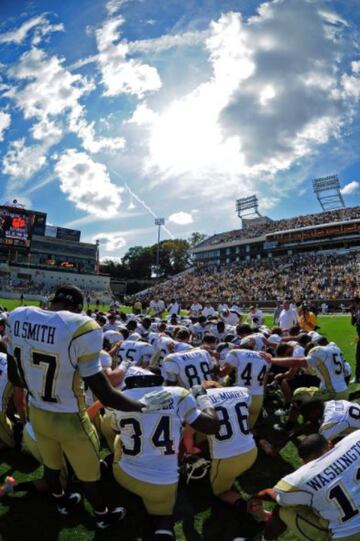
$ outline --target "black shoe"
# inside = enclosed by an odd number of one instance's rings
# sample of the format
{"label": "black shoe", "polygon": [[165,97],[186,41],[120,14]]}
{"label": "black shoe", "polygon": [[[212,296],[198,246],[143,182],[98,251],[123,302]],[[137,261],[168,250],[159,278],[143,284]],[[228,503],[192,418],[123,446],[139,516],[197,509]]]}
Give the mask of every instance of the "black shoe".
{"label": "black shoe", "polygon": [[117,507],[107,512],[108,513],[100,514],[95,512],[95,520],[96,528],[101,529],[106,529],[116,523],[120,521],[125,517],[126,513],[126,509],[123,507]]}
{"label": "black shoe", "polygon": [[75,492],[60,498],[61,501],[58,502],[56,507],[59,514],[63,515],[64,516],[69,515],[80,503],[82,498],[80,494]]}

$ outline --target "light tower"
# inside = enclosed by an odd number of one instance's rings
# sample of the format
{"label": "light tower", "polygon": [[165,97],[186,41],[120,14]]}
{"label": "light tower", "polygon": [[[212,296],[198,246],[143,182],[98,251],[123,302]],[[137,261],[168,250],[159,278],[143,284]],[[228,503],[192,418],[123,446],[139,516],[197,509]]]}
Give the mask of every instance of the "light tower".
{"label": "light tower", "polygon": [[248,216],[253,216],[262,217],[258,209],[258,200],[256,195],[251,196],[239,199],[236,200],[236,209],[238,217],[241,219]]}
{"label": "light tower", "polygon": [[345,204],[340,188],[340,184],[339,179],[337,175],[333,175],[319,178],[313,180],[313,189],[319,203],[323,211],[333,210],[340,208],[345,208]]}
{"label": "light tower", "polygon": [[156,255],[156,276],[158,279],[160,268],[159,260],[160,258],[160,236],[161,228],[165,223],[165,218],[161,217],[163,218],[155,218],[154,224],[158,227],[157,252]]}

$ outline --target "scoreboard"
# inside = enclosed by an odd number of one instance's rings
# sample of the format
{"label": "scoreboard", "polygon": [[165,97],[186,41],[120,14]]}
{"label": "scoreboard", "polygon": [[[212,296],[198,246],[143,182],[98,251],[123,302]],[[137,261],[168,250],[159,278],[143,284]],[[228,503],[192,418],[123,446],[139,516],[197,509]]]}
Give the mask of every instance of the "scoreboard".
{"label": "scoreboard", "polygon": [[33,212],[20,208],[14,207],[0,206],[0,246],[21,248],[25,249],[29,249],[31,244],[31,238],[35,221],[35,215]]}

